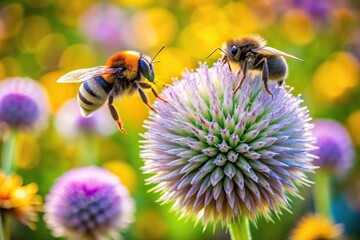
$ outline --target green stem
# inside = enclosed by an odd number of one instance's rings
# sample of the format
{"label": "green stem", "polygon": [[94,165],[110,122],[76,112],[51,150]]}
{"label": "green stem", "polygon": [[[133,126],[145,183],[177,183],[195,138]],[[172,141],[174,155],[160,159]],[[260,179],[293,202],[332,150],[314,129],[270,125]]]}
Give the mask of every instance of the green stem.
{"label": "green stem", "polygon": [[79,147],[78,151],[79,151],[78,156],[80,161],[80,165],[82,166],[97,165],[98,163],[98,145],[96,141],[97,140],[92,137],[86,136],[82,136],[79,140]]}
{"label": "green stem", "polygon": [[320,170],[316,172],[315,177],[314,195],[315,207],[316,212],[330,219],[332,219],[330,208],[331,195],[330,188],[330,177],[328,173],[328,172]]}
{"label": "green stem", "polygon": [[13,171],[13,167],[15,159],[16,150],[16,146],[17,132],[14,130],[10,130],[9,135],[4,139],[2,151],[2,170],[6,173],[4,174],[8,175]]}
{"label": "green stem", "polygon": [[5,236],[3,222],[4,222],[3,219],[3,213],[0,212],[0,240],[5,240]]}
{"label": "green stem", "polygon": [[10,224],[9,220],[10,220],[6,213],[2,212],[1,214],[0,212],[0,240],[10,240]]}
{"label": "green stem", "polygon": [[234,240],[251,240],[251,238],[249,222],[248,218],[244,215],[242,215],[239,220],[228,225],[230,231],[231,239]]}

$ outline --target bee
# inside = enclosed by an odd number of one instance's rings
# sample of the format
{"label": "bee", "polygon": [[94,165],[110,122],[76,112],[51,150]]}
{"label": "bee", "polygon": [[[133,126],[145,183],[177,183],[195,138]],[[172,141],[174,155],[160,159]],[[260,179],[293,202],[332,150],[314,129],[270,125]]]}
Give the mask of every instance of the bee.
{"label": "bee", "polygon": [[162,101],[168,103],[165,99],[161,98],[155,90],[145,79],[154,84],[155,77],[153,65],[155,57],[166,47],[164,45],[156,54],[153,59],[136,51],[122,51],[115,54],[109,58],[104,66],[98,66],[90,68],[75,70],[68,73],[59,78],[56,82],[63,83],[75,83],[82,82],[77,97],[80,110],[82,115],[86,117],[104,105],[106,101],[112,117],[117,123],[120,131],[126,134],[126,132],[122,125],[119,115],[113,104],[114,98],[122,96],[126,94],[131,94],[137,91],[139,93],[142,100],[150,109],[156,112],[154,108],[149,103],[143,89],[151,89],[154,96]]}
{"label": "bee", "polygon": [[225,65],[226,62],[231,70],[230,63],[239,64],[243,73],[242,78],[235,89],[233,93],[235,95],[242,85],[244,80],[248,74],[248,70],[256,70],[261,71],[261,78],[264,84],[266,90],[273,98],[273,95],[268,87],[268,81],[277,81],[278,85],[282,85],[288,74],[288,67],[284,57],[288,57],[296,60],[303,61],[301,59],[266,45],[267,42],[261,37],[257,35],[248,35],[234,39],[228,40],[223,44],[222,49],[218,48],[213,51],[209,56],[213,54],[217,50],[223,51],[223,56],[221,60]]}

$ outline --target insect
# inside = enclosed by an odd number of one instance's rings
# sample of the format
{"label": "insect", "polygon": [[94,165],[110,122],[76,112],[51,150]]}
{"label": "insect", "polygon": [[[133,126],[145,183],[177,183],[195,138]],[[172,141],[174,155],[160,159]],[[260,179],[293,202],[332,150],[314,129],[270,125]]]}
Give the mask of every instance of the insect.
{"label": "insect", "polygon": [[213,54],[217,50],[222,51],[224,55],[221,60],[224,63],[228,63],[230,68],[230,63],[239,64],[243,73],[242,78],[236,87],[233,93],[235,95],[237,91],[241,88],[243,82],[247,75],[249,70],[257,70],[261,71],[262,75],[261,77],[267,92],[273,97],[273,95],[268,87],[268,80],[277,81],[278,85],[282,85],[288,73],[288,67],[284,57],[288,57],[297,60],[304,61],[296,57],[266,45],[266,40],[257,35],[247,35],[239,38],[229,40],[223,44],[222,49],[218,48],[213,51],[209,56]]}
{"label": "insect", "polygon": [[119,115],[113,104],[114,98],[127,94],[131,94],[137,91],[140,95],[143,102],[152,110],[156,112],[154,108],[149,103],[143,89],[151,89],[154,96],[162,101],[168,103],[165,99],[161,98],[152,86],[144,80],[145,77],[150,83],[154,83],[155,78],[153,64],[155,58],[165,47],[164,45],[156,54],[153,59],[136,51],[122,51],[115,54],[109,58],[104,66],[98,66],[90,68],[75,70],[68,73],[59,78],[56,82],[65,83],[75,83],[82,82],[77,97],[81,113],[85,118],[98,109],[107,102],[107,104],[113,119],[118,123],[119,130],[126,134],[126,132],[122,125]]}

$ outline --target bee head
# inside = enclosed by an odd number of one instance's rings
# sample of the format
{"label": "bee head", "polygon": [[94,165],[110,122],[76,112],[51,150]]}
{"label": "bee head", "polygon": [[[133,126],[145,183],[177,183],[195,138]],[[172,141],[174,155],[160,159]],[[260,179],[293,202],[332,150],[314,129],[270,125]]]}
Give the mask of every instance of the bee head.
{"label": "bee head", "polygon": [[139,61],[139,70],[142,75],[151,82],[154,82],[155,77],[154,72],[153,66],[151,62],[149,63],[145,58],[141,57]]}
{"label": "bee head", "polygon": [[238,46],[234,45],[233,44],[230,48],[230,52],[232,57],[233,57],[235,61],[239,61],[240,60],[241,50]]}

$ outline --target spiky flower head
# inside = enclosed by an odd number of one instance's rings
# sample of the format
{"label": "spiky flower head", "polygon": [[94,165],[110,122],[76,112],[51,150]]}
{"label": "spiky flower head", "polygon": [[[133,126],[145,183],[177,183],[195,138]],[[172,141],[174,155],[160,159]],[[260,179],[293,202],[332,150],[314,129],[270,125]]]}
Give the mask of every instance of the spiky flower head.
{"label": "spiky flower head", "polygon": [[182,79],[163,91],[163,97],[169,104],[156,101],[155,106],[158,113],[151,113],[150,120],[145,122],[146,132],[143,136],[141,156],[145,163],[144,172],[153,175],[147,182],[157,184],[153,189],[162,193],[161,201],[166,202],[174,201],[174,209],[182,212],[185,217],[193,215],[205,225],[210,222],[215,223],[219,220],[224,224],[239,218],[243,214],[253,220],[260,214],[271,220],[271,211],[280,214],[282,208],[287,208],[289,204],[286,194],[297,195],[297,184],[307,184],[305,173],[313,170],[312,161],[314,157],[309,152],[313,147],[312,126],[307,108],[301,106],[301,96],[295,97],[287,90],[270,83],[270,89],[274,95],[274,99],[266,92],[259,77],[247,77],[240,91],[233,97],[233,92],[241,77],[236,73],[230,71],[227,66],[216,65],[210,69],[204,64],[194,72],[183,73]]}
{"label": "spiky flower head", "polygon": [[36,183],[31,183],[27,185],[23,185],[22,178],[17,175],[11,175],[7,176],[4,172],[0,171],[0,214],[9,214],[15,219],[28,226],[33,229],[38,218],[37,213],[41,210],[42,204],[42,200],[41,196],[36,194],[38,190]]}
{"label": "spiky flower head", "polygon": [[106,136],[116,131],[114,121],[108,113],[108,110],[103,107],[99,109],[93,113],[88,117],[83,117],[80,113],[79,107],[76,99],[70,99],[63,104],[57,112],[55,116],[55,127],[58,133],[65,138],[70,139],[74,139],[79,136],[99,135]]}
{"label": "spiky flower head", "polygon": [[297,227],[293,230],[291,235],[289,239],[292,240],[318,240],[316,239],[333,240],[339,239],[343,231],[342,226],[337,224],[333,224],[329,218],[319,215],[310,214],[302,218]]}
{"label": "spiky flower head", "polygon": [[354,158],[354,152],[351,139],[346,129],[339,123],[333,120],[325,120],[324,119],[315,121],[315,126],[313,130],[314,135],[316,138],[316,145],[319,147],[313,153],[319,157],[314,161],[314,165],[318,166],[322,169],[325,169],[337,174],[342,174],[348,170],[352,166]]}
{"label": "spiky flower head", "polygon": [[18,77],[16,78],[8,78],[0,82],[0,123],[4,123],[12,128],[25,130],[40,128],[45,125],[48,114],[48,99],[46,93],[40,84],[29,78],[22,78]]}
{"label": "spiky flower head", "polygon": [[56,237],[68,237],[71,239],[84,239],[95,240],[110,237],[116,239],[120,238],[118,231],[125,229],[133,221],[134,203],[132,199],[125,188],[121,183],[118,177],[104,169],[93,167],[84,167],[71,170],[62,175],[57,181],[46,198],[45,209],[45,221]]}

